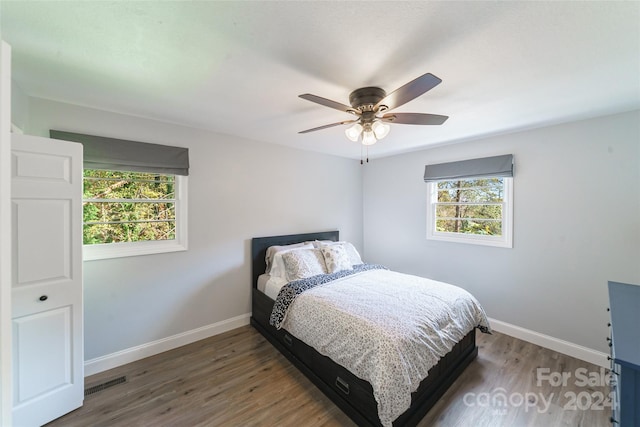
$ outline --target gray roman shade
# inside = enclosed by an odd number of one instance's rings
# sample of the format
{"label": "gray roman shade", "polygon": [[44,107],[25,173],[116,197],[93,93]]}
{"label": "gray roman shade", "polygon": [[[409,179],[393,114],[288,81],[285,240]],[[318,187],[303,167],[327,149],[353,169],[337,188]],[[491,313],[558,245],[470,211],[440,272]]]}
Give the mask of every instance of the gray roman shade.
{"label": "gray roman shade", "polygon": [[50,138],[82,143],[84,154],[84,168],[89,169],[115,170],[141,172],[151,172],[167,174],[188,175],[189,167],[189,156],[187,148],[176,147],[157,144],[139,142],[75,133],[54,130],[50,130]]}
{"label": "gray roman shade", "polygon": [[474,159],[445,163],[429,165],[425,167],[424,181],[428,182],[445,180],[475,178],[486,177],[513,177],[513,156],[512,154],[498,156]]}

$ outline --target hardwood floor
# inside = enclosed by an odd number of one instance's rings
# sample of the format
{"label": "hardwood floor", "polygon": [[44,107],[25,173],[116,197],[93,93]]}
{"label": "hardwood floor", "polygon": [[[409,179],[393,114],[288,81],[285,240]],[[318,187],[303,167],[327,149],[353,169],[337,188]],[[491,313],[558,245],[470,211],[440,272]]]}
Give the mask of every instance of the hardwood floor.
{"label": "hardwood floor", "polygon": [[[249,325],[232,331],[86,378],[86,388],[123,376],[126,381],[86,396],[83,407],[49,423],[48,427],[123,426],[290,426],[295,427],[318,426],[354,426],[356,425]],[[598,408],[599,393],[608,395],[608,387],[598,386],[599,367],[499,333],[488,335],[477,332],[479,355],[420,423],[419,427],[516,426],[609,426],[610,407]],[[564,386],[552,384],[562,373],[570,375]],[[537,374],[537,368],[548,368],[547,377]],[[590,386],[582,386],[588,377]]]}

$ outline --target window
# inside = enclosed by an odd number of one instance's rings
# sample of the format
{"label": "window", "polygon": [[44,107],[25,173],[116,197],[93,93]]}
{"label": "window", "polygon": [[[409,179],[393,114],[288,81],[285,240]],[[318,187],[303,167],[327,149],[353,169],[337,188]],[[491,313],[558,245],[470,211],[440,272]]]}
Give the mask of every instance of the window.
{"label": "window", "polygon": [[83,239],[85,260],[137,255],[182,250],[186,249],[186,177],[168,174],[85,169],[83,181]]}
{"label": "window", "polygon": [[189,157],[187,148],[116,139],[61,131],[51,130],[49,135],[53,138],[82,143],[84,167],[83,190],[83,260],[91,260],[187,250],[187,184],[189,169]]}
{"label": "window", "polygon": [[425,166],[424,180],[428,183],[427,230],[427,239],[505,247],[512,247],[513,211],[513,155],[503,155],[499,156],[430,165]]}
{"label": "window", "polygon": [[428,182],[428,217],[427,239],[441,240],[498,246],[512,247],[511,232],[512,202],[512,178],[502,177],[489,178],[463,179]]}

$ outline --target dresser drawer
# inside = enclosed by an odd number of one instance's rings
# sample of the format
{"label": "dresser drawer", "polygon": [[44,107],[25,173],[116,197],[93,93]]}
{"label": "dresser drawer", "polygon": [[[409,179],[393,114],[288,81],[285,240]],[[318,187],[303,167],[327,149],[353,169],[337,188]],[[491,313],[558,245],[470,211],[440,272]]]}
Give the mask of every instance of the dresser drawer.
{"label": "dresser drawer", "polygon": [[[335,363],[328,357],[315,353],[313,360],[313,365],[315,373],[328,385],[358,410],[362,414],[377,414],[377,403],[373,396],[372,386],[366,381],[359,378],[343,367]],[[376,416],[375,423],[380,423]]]}
{"label": "dresser drawer", "polygon": [[276,330],[275,334],[277,338],[293,355],[310,368],[312,367],[313,360],[312,353],[312,348],[294,336],[284,329]]}

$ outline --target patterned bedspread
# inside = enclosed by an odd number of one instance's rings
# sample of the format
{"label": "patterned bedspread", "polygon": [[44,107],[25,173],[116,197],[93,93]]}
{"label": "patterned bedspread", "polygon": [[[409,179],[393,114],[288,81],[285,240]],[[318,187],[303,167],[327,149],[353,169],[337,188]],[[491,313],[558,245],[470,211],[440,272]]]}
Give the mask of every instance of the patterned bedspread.
{"label": "patterned bedspread", "polygon": [[[393,421],[411,406],[411,396],[432,367],[461,339],[476,326],[484,332],[491,332],[486,314],[476,299],[466,291],[458,287],[444,283],[374,267],[328,281],[318,280],[313,286],[304,286],[304,291],[286,290],[288,285],[301,286],[294,281],[284,287],[278,296],[271,320],[280,319],[276,327],[283,327],[293,335],[371,384],[378,407],[378,415],[383,426],[391,426]],[[289,302],[277,301],[289,297]]]}

